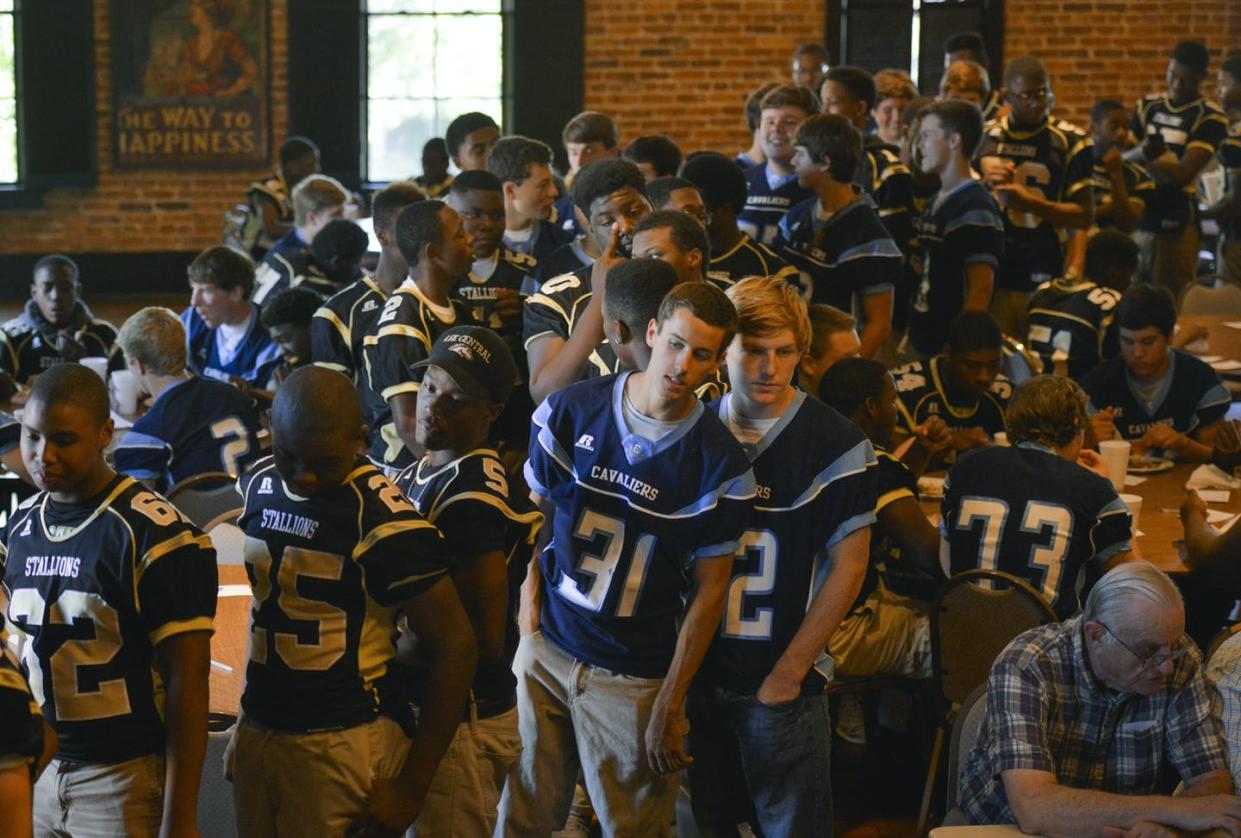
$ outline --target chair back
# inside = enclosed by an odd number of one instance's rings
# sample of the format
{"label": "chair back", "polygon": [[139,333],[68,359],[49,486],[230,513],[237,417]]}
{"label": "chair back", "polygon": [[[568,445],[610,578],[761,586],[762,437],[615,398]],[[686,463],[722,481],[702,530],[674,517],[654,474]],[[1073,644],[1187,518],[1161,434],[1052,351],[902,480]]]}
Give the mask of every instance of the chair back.
{"label": "chair back", "polygon": [[987,570],[970,570],[953,576],[940,589],[931,612],[932,659],[936,679],[943,697],[949,704],[962,704],[979,685],[984,683],[997,656],[1013,638],[1027,630],[1057,620],[1051,606],[1027,583],[1010,574]]}
{"label": "chair back", "polygon": [[1182,294],[1179,311],[1183,315],[1204,315],[1209,314],[1232,315],[1241,315],[1241,288],[1221,276],[1200,277],[1188,285]]}
{"label": "chair back", "polygon": [[168,500],[201,530],[209,531],[219,524],[236,520],[242,508],[242,499],[235,486],[236,478],[226,472],[209,472],[188,478],[173,486],[167,493]]}
{"label": "chair back", "polygon": [[962,703],[955,720],[950,740],[947,785],[947,802],[946,811],[950,811],[956,807],[957,803],[959,783],[963,761],[968,755],[979,735],[986,708],[987,685],[985,681],[970,693]]}

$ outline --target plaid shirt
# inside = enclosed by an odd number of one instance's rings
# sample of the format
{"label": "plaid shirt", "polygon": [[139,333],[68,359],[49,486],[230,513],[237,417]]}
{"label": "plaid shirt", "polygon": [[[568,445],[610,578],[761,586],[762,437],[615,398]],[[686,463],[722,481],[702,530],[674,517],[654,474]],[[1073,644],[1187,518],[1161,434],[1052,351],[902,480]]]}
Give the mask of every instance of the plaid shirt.
{"label": "plaid shirt", "polygon": [[1231,636],[1220,646],[1208,662],[1207,675],[1218,691],[1222,704],[1223,727],[1228,745],[1229,762],[1235,788],[1241,789],[1241,634]]}
{"label": "plaid shirt", "polygon": [[1112,691],[1095,678],[1086,661],[1080,616],[1060,623],[1035,628],[1015,638],[998,657],[988,678],[987,705],[978,740],[968,756],[960,782],[960,805],[973,824],[1015,823],[1001,779],[1003,770],[1024,769],[1052,772],[1060,785],[1130,795],[1159,794],[1160,767],[1166,758],[1187,784],[1208,772],[1228,768],[1219,714],[1203,671],[1201,653],[1191,644],[1188,654],[1178,662],[1165,689],[1151,696]]}

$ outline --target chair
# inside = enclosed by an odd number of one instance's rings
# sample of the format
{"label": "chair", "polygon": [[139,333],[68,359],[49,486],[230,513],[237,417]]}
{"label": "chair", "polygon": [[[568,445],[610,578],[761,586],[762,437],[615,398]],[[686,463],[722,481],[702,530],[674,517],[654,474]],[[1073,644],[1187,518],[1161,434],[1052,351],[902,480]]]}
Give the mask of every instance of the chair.
{"label": "chair", "polygon": [[949,747],[949,757],[947,779],[947,791],[945,825],[964,825],[965,817],[957,808],[960,777],[964,758],[968,755],[977,740],[985,713],[986,705],[987,686],[984,682],[978,686],[962,704],[956,716]]}
{"label": "chair", "polygon": [[1056,615],[1044,598],[1027,583],[1010,574],[987,570],[971,570],[953,576],[940,588],[931,611],[932,660],[935,680],[940,692],[942,721],[936,734],[916,834],[925,835],[945,737],[954,719],[956,711],[987,678],[995,659],[1010,641],[1023,632],[1042,624],[1056,621]]}
{"label": "chair", "polygon": [[238,718],[229,714],[212,713],[209,718],[208,731],[208,740],[198,800],[197,824],[201,838],[236,838],[237,834],[234,795],[232,785],[223,777],[223,756]]}
{"label": "chair", "polygon": [[1237,316],[1241,314],[1241,289],[1221,276],[1212,275],[1200,277],[1194,282],[1190,283],[1182,293],[1179,309],[1181,315],[1202,315],[1211,314]]}
{"label": "chair", "polygon": [[242,507],[242,500],[235,486],[235,477],[225,472],[208,472],[187,478],[173,486],[167,494],[168,500],[201,530],[208,531],[220,523],[237,520]]}

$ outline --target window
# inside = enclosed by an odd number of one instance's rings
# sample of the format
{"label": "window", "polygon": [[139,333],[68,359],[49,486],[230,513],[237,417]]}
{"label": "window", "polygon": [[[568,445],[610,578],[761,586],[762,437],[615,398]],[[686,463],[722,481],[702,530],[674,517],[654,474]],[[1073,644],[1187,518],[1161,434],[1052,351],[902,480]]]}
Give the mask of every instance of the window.
{"label": "window", "polygon": [[19,180],[18,157],[16,79],[16,24],[16,14],[13,0],[0,0],[0,184],[15,183]]}
{"label": "window", "polygon": [[426,140],[443,136],[449,122],[462,112],[479,111],[489,114],[502,125],[504,17],[501,0],[366,0],[364,7],[367,43],[365,93],[365,180],[383,182],[412,177],[421,172],[421,150]]}

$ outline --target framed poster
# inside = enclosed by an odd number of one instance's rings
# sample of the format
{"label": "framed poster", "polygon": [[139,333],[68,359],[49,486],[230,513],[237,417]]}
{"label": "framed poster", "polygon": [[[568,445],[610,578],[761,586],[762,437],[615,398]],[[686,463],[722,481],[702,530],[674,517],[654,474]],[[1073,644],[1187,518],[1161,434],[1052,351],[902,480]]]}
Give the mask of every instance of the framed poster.
{"label": "framed poster", "polygon": [[112,144],[116,168],[252,168],[266,166],[270,160],[269,0],[112,0],[110,44],[113,94]]}

